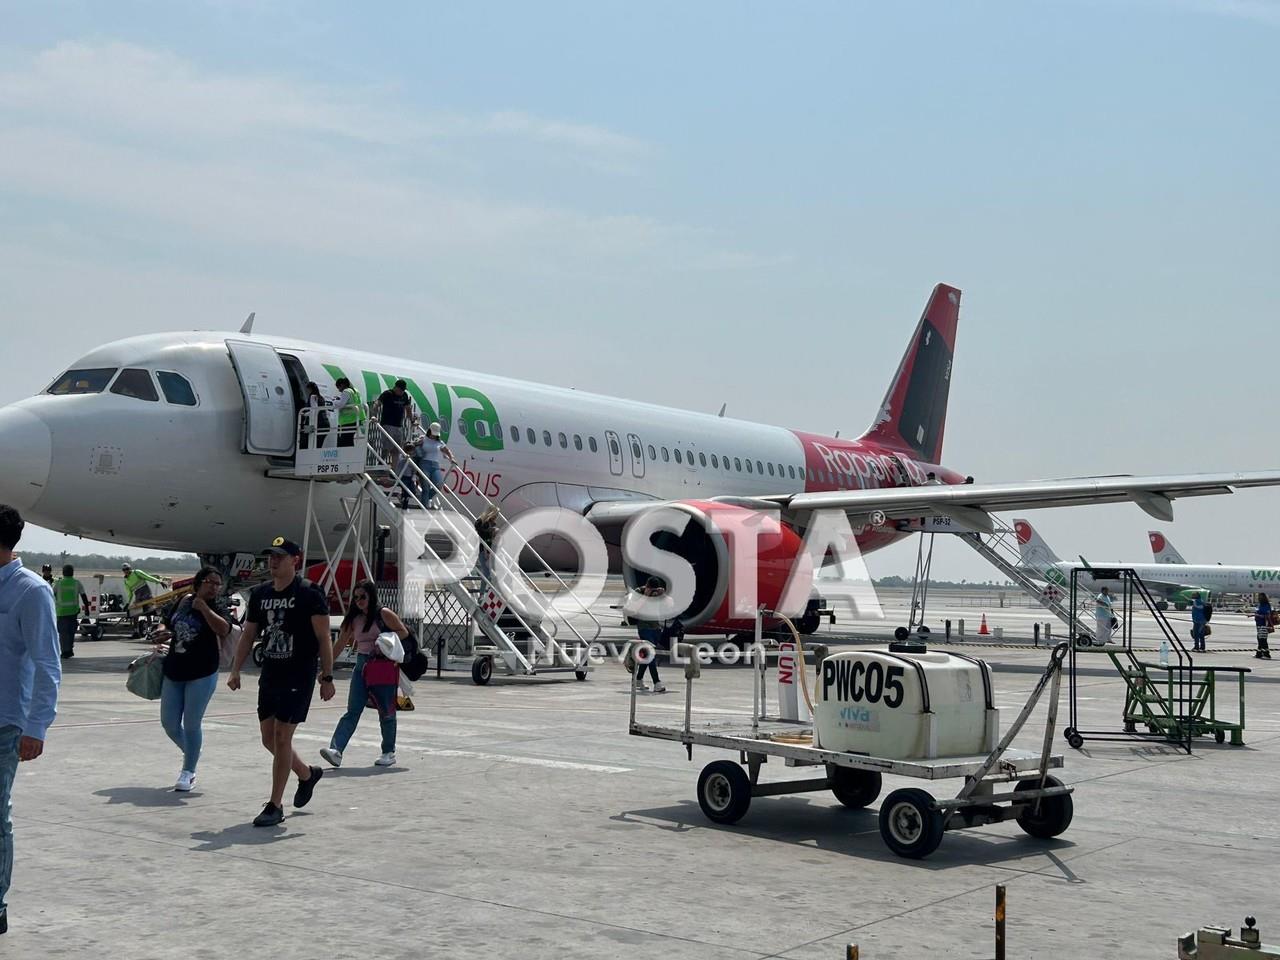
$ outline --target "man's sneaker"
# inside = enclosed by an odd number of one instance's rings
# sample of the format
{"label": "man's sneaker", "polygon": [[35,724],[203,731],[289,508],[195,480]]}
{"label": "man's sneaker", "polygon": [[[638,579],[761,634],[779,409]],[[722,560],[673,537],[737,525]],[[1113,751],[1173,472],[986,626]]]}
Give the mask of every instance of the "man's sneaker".
{"label": "man's sneaker", "polygon": [[396,764],[396,756],[394,752],[385,752],[375,761],[375,765],[378,766],[388,767]]}
{"label": "man's sneaker", "polygon": [[332,766],[336,768],[341,766],[343,757],[342,751],[332,747],[326,747],[319,751],[322,758]]}
{"label": "man's sneaker", "polygon": [[324,773],[323,768],[316,766],[310,766],[310,776],[307,780],[299,782],[293,801],[293,807],[298,808],[305,807],[310,801],[316,785]]}
{"label": "man's sneaker", "polygon": [[174,791],[184,792],[190,791],[193,787],[196,777],[193,772],[186,770],[182,770],[174,787]]}
{"label": "man's sneaker", "polygon": [[282,807],[277,807],[269,801],[264,807],[262,811],[253,821],[253,826],[258,827],[265,827],[278,825],[284,820],[284,812]]}
{"label": "man's sneaker", "polygon": [[665,684],[659,682],[654,684],[652,692],[658,694],[664,693],[668,690]]}

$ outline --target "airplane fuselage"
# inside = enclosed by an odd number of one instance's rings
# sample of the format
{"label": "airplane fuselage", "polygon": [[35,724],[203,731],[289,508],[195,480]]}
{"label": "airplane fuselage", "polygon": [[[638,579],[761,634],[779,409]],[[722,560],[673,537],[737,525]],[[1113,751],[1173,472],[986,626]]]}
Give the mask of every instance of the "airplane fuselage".
{"label": "airplane fuselage", "polygon": [[[460,466],[447,470],[445,484],[477,508],[485,497],[501,504],[508,517],[535,506],[562,506],[582,513],[601,501],[699,499],[923,484],[931,471],[944,483],[962,483],[961,475],[865,440],[845,440],[323,345],[272,337],[190,332],[132,338],[103,346],[73,364],[73,371],[144,370],[152,379],[155,400],[119,394],[114,372],[100,391],[57,395],[45,393],[0,411],[6,434],[27,438],[15,465],[23,480],[5,491],[30,520],[61,532],[150,548],[220,554],[257,550],[268,537],[302,530],[308,484],[266,474],[288,458],[246,453],[246,407],[256,400],[233,364],[228,343],[247,342],[274,347],[291,375],[286,387],[264,385],[253,414],[294,420],[304,381],[315,380],[327,396],[337,394],[334,381],[345,374],[367,402],[402,377],[425,421],[437,420]],[[340,498],[353,496],[350,484],[317,484],[317,514],[329,529],[346,522]],[[154,389],[160,373],[187,380],[195,405],[170,402],[166,389]],[[906,534],[872,529],[858,538],[863,549],[876,549]],[[47,447],[47,469],[41,467],[42,447]]]}

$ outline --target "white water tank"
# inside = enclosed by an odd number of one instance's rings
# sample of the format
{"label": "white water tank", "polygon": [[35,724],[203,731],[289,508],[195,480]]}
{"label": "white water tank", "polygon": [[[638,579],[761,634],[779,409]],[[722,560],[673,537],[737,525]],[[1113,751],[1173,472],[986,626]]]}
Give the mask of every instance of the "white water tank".
{"label": "white water tank", "polygon": [[999,732],[998,713],[994,706],[990,671],[984,661],[945,652],[907,651],[895,645],[887,651],[861,650],[828,655],[821,666],[815,700],[815,744],[823,749],[897,759],[923,759],[984,754],[995,747]]}

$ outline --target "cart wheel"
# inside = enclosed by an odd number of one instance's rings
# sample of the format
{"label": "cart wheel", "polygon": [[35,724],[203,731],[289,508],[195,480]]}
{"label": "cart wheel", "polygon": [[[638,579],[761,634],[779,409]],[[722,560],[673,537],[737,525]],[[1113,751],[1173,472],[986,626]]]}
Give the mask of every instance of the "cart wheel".
{"label": "cart wheel", "polygon": [[915,788],[903,788],[891,792],[881,806],[879,814],[880,833],[886,845],[897,855],[911,859],[923,859],[937,849],[943,836],[945,824],[943,814],[934,808],[934,798],[926,791]]}
{"label": "cart wheel", "polygon": [[[1067,829],[1073,819],[1073,802],[1070,794],[1063,794],[1041,798],[1038,814],[1034,812],[1034,804],[1031,800],[1016,819],[1019,826],[1029,835],[1041,839],[1047,839],[1058,836]],[[1020,781],[1015,788],[1015,793],[1023,791],[1040,789],[1040,777],[1033,777]],[[1064,785],[1054,776],[1045,776],[1044,787],[1058,787]]]}
{"label": "cart wheel", "polygon": [[1074,749],[1078,750],[1082,748],[1084,744],[1084,739],[1078,732],[1072,729],[1067,737],[1068,745]]}
{"label": "cart wheel", "polygon": [[587,679],[588,675],[587,671],[583,670],[576,670],[574,674],[576,679],[579,681],[584,681]]}
{"label": "cart wheel", "polygon": [[1224,730],[1219,729],[1214,732],[1215,743],[1223,744],[1226,738],[1226,734]]}
{"label": "cart wheel", "polygon": [[489,657],[479,657],[473,661],[471,673],[473,681],[476,685],[485,685],[490,681],[493,671],[493,660]]}
{"label": "cart wheel", "polygon": [[894,631],[894,639],[899,642],[905,641],[910,637],[910,632],[907,627],[899,626]]}
{"label": "cart wheel", "polygon": [[255,644],[252,649],[252,660],[255,666],[262,667],[265,657],[265,647],[260,644]]}
{"label": "cart wheel", "polygon": [[725,760],[717,760],[707,765],[700,774],[697,788],[698,802],[703,812],[712,822],[723,824],[733,824],[742,818],[748,810],[751,799],[751,784],[747,772],[736,762]]}
{"label": "cart wheel", "polygon": [[882,775],[876,771],[867,771],[833,765],[827,765],[827,773],[832,792],[839,802],[852,809],[862,809],[877,799],[882,789]]}

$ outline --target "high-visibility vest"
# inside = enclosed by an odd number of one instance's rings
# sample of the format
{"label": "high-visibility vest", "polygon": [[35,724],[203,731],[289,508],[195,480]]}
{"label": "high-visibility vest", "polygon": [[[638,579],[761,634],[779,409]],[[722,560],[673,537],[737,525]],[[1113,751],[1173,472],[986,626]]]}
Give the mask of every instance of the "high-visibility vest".
{"label": "high-visibility vest", "polygon": [[56,615],[60,617],[78,615],[80,608],[79,598],[83,590],[79,581],[73,577],[63,577],[54,582],[54,591]]}
{"label": "high-visibility vest", "polygon": [[352,386],[343,391],[343,397],[347,404],[339,410],[338,418],[339,426],[350,426],[362,422],[366,419],[366,413],[360,405],[359,395]]}

